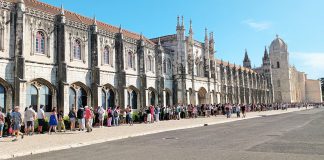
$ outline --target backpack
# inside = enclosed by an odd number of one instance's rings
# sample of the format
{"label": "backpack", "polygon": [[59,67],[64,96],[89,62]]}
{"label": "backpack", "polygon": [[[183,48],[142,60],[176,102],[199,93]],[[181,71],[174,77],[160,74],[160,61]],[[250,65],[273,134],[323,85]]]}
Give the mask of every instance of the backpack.
{"label": "backpack", "polygon": [[113,115],[115,116],[113,117],[118,117],[119,115],[117,111],[118,110],[115,110]]}

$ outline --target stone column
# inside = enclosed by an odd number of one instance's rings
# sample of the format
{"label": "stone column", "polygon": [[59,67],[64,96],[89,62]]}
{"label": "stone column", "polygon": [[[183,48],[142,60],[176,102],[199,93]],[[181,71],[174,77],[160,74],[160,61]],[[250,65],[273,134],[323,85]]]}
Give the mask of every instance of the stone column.
{"label": "stone column", "polygon": [[[70,87],[68,83],[67,85],[66,82],[63,87],[63,97],[65,101],[64,101],[60,104],[64,105],[62,106],[64,114],[64,115],[68,115],[69,111],[69,91]],[[75,106],[75,108],[77,104],[76,102]],[[77,93],[76,94],[77,96]]]}
{"label": "stone column", "polygon": [[210,103],[213,104],[214,104],[214,93],[212,91],[210,94]]}
{"label": "stone column", "polygon": [[186,91],[187,97],[187,105],[190,104],[190,95],[189,90]]}
{"label": "stone column", "polygon": [[167,91],[163,90],[163,106],[166,106],[166,92]]}
{"label": "stone column", "polygon": [[[128,91],[126,87],[125,86],[123,93],[124,91],[124,108],[128,107],[126,106],[129,105],[131,104],[128,104],[128,100],[130,97],[128,97]],[[130,101],[130,103],[131,103],[131,102]]]}
{"label": "stone column", "polygon": [[149,90],[147,89],[145,89],[145,106],[144,107],[148,106],[149,104],[149,98],[148,93],[149,95]]}
{"label": "stone column", "polygon": [[195,93],[195,102],[196,104],[194,105],[198,105],[199,101],[198,100],[198,91],[194,91]]}
{"label": "stone column", "polygon": [[14,81],[14,102],[15,106],[25,107],[26,97],[25,99],[25,94],[26,86],[24,78],[25,78],[25,68],[24,47],[24,38],[25,18],[25,5],[23,1],[19,1],[16,5],[16,12],[14,20],[15,25],[14,29],[14,33],[15,39],[14,37],[15,43],[14,51],[15,53],[15,60]]}

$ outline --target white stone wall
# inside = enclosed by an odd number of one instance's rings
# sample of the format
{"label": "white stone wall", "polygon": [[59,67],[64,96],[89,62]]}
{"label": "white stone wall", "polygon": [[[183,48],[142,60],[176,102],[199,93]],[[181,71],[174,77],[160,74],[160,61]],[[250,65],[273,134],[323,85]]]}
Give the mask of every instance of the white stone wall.
{"label": "white stone wall", "polygon": [[89,88],[91,85],[91,71],[86,69],[74,68],[69,67],[67,70],[67,83],[70,84],[77,82],[81,82],[88,86]]}
{"label": "white stone wall", "polygon": [[28,83],[29,82],[33,80],[38,78],[42,78],[46,80],[51,83],[51,84],[56,85],[57,81],[56,80],[56,73],[57,67],[53,66],[54,65],[49,65],[33,63],[26,62],[25,65],[25,79]]}
{"label": "white stone wall", "polygon": [[14,63],[15,62],[11,61],[0,59],[0,77],[2,78],[9,83],[13,85],[14,83]]}
{"label": "white stone wall", "polygon": [[322,98],[321,85],[319,80],[308,80],[310,79],[306,80],[306,94],[307,102],[314,103],[320,103],[322,102]]}
{"label": "white stone wall", "polygon": [[115,73],[105,72],[101,71],[100,74],[100,83],[101,83],[100,85],[102,86],[108,84],[113,85],[111,86],[117,87],[115,86],[116,82],[115,75],[116,77]]}

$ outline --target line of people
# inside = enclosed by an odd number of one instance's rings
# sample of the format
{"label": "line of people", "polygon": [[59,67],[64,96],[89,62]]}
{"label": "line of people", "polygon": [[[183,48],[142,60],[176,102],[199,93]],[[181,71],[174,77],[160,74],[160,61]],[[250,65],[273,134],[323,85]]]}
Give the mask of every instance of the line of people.
{"label": "line of people", "polygon": [[[31,105],[25,108],[23,119],[19,110],[20,106],[16,106],[13,111],[9,110],[5,116],[0,107],[0,138],[2,138],[5,123],[7,123],[7,134],[14,137],[13,141],[16,141],[20,134],[22,139],[26,135],[30,136],[34,134],[35,123],[37,119],[37,129],[39,134],[42,134],[45,129],[50,135],[54,130],[55,134],[57,131],[62,132],[66,132],[65,122],[69,122],[69,127],[71,131],[77,131],[75,130],[90,132],[93,130],[93,125],[101,128],[105,126],[109,127],[114,126],[118,126],[121,124],[126,124],[133,125],[133,117],[137,117],[136,121],[140,123],[151,123],[167,120],[178,120],[186,118],[208,117],[212,116],[223,115],[230,119],[232,114],[236,114],[237,119],[240,117],[245,118],[247,112],[274,110],[287,110],[287,108],[295,108],[306,107],[311,104],[301,103],[290,104],[286,103],[262,104],[249,104],[245,105],[239,104],[230,104],[228,103],[224,104],[218,104],[188,105],[160,106],[159,105],[155,106],[140,107],[136,116],[134,113],[130,105],[123,109],[118,106],[116,107],[109,107],[105,109],[99,106],[95,110],[91,107],[87,106],[78,108],[78,110],[74,107],[68,112],[68,117],[64,117],[63,111],[59,111],[54,107],[50,113],[47,121],[47,117],[44,111],[44,107],[42,104],[37,114]],[[23,133],[20,131],[23,125]]]}

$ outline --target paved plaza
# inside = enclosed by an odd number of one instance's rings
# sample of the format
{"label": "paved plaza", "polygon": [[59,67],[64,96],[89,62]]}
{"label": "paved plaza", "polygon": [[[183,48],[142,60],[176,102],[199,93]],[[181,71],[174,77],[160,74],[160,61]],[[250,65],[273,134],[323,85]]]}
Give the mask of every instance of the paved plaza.
{"label": "paved plaza", "polygon": [[[106,159],[125,159],[140,160],[148,158],[158,160],[163,159],[200,160],[209,159],[232,160],[282,160],[324,160],[324,131],[323,127],[324,119],[324,109],[315,109],[311,110],[307,110],[285,114],[266,116],[272,114],[270,112],[255,114],[263,117],[221,124],[183,130],[179,130],[125,139],[72,149],[53,152],[18,158],[25,160],[33,160],[44,159],[51,160],[68,158],[72,160],[87,159],[99,160]],[[200,119],[196,121],[213,123],[223,121],[221,118]],[[185,120],[178,123],[174,123],[174,127],[192,120]],[[136,125],[134,129],[145,127],[150,125]],[[155,124],[149,127],[157,126],[166,127],[162,122],[159,125]]]}
{"label": "paved plaza", "polygon": [[[108,128],[95,128],[93,133],[77,132],[69,132],[50,135],[46,134],[42,135],[28,136],[23,139],[13,143],[10,139],[1,139],[0,146],[6,146],[6,150],[0,150],[0,158],[7,158],[27,155],[40,153],[59,150],[68,149],[110,141],[132,137],[136,137],[134,139],[141,139],[145,137],[152,137],[150,136],[137,137],[138,136],[162,132],[176,130],[186,129],[198,127],[197,130],[204,130],[204,128],[200,128],[205,124],[209,124],[209,125],[225,123],[222,127],[228,126],[232,131],[236,130],[234,123],[227,123],[225,122],[242,121],[240,120],[246,121],[254,125],[255,130],[259,130],[259,125],[263,124],[268,127],[275,125],[281,120],[276,118],[279,116],[270,116],[271,115],[275,115],[298,111],[296,114],[300,115],[320,112],[321,110],[300,111],[306,108],[301,109],[293,108],[292,109],[284,110],[279,110],[260,112],[254,112],[248,113],[248,117],[245,119],[231,117],[233,118],[228,119],[224,116],[220,116],[207,118],[189,119],[163,121],[152,124],[136,124],[133,126],[124,125],[124,126]],[[218,137],[222,135],[216,132],[223,132],[223,130],[215,129],[220,125],[214,125],[215,132],[213,135],[203,134],[197,136],[194,131],[188,130],[182,130],[181,132],[185,132],[192,133],[192,140],[199,139],[206,136],[211,136]],[[273,123],[264,123],[262,117],[267,117],[268,115]],[[235,134],[229,134],[227,138],[224,141],[228,138],[239,136]],[[147,145],[154,145],[154,144],[147,140]],[[248,134],[243,131],[236,131],[239,133]],[[247,141],[245,139],[241,139],[238,141]],[[295,114],[284,114],[287,115],[296,115]],[[258,134],[252,134],[257,137]],[[123,146],[120,146],[122,151]],[[169,135],[165,137],[168,139]],[[119,143],[117,141],[112,143]],[[216,148],[220,146],[215,145]],[[122,144],[126,144],[123,141]],[[235,143],[231,144],[235,146]],[[271,132],[276,131],[275,129]],[[290,124],[287,124],[288,127]],[[180,137],[180,135],[176,137]]]}

